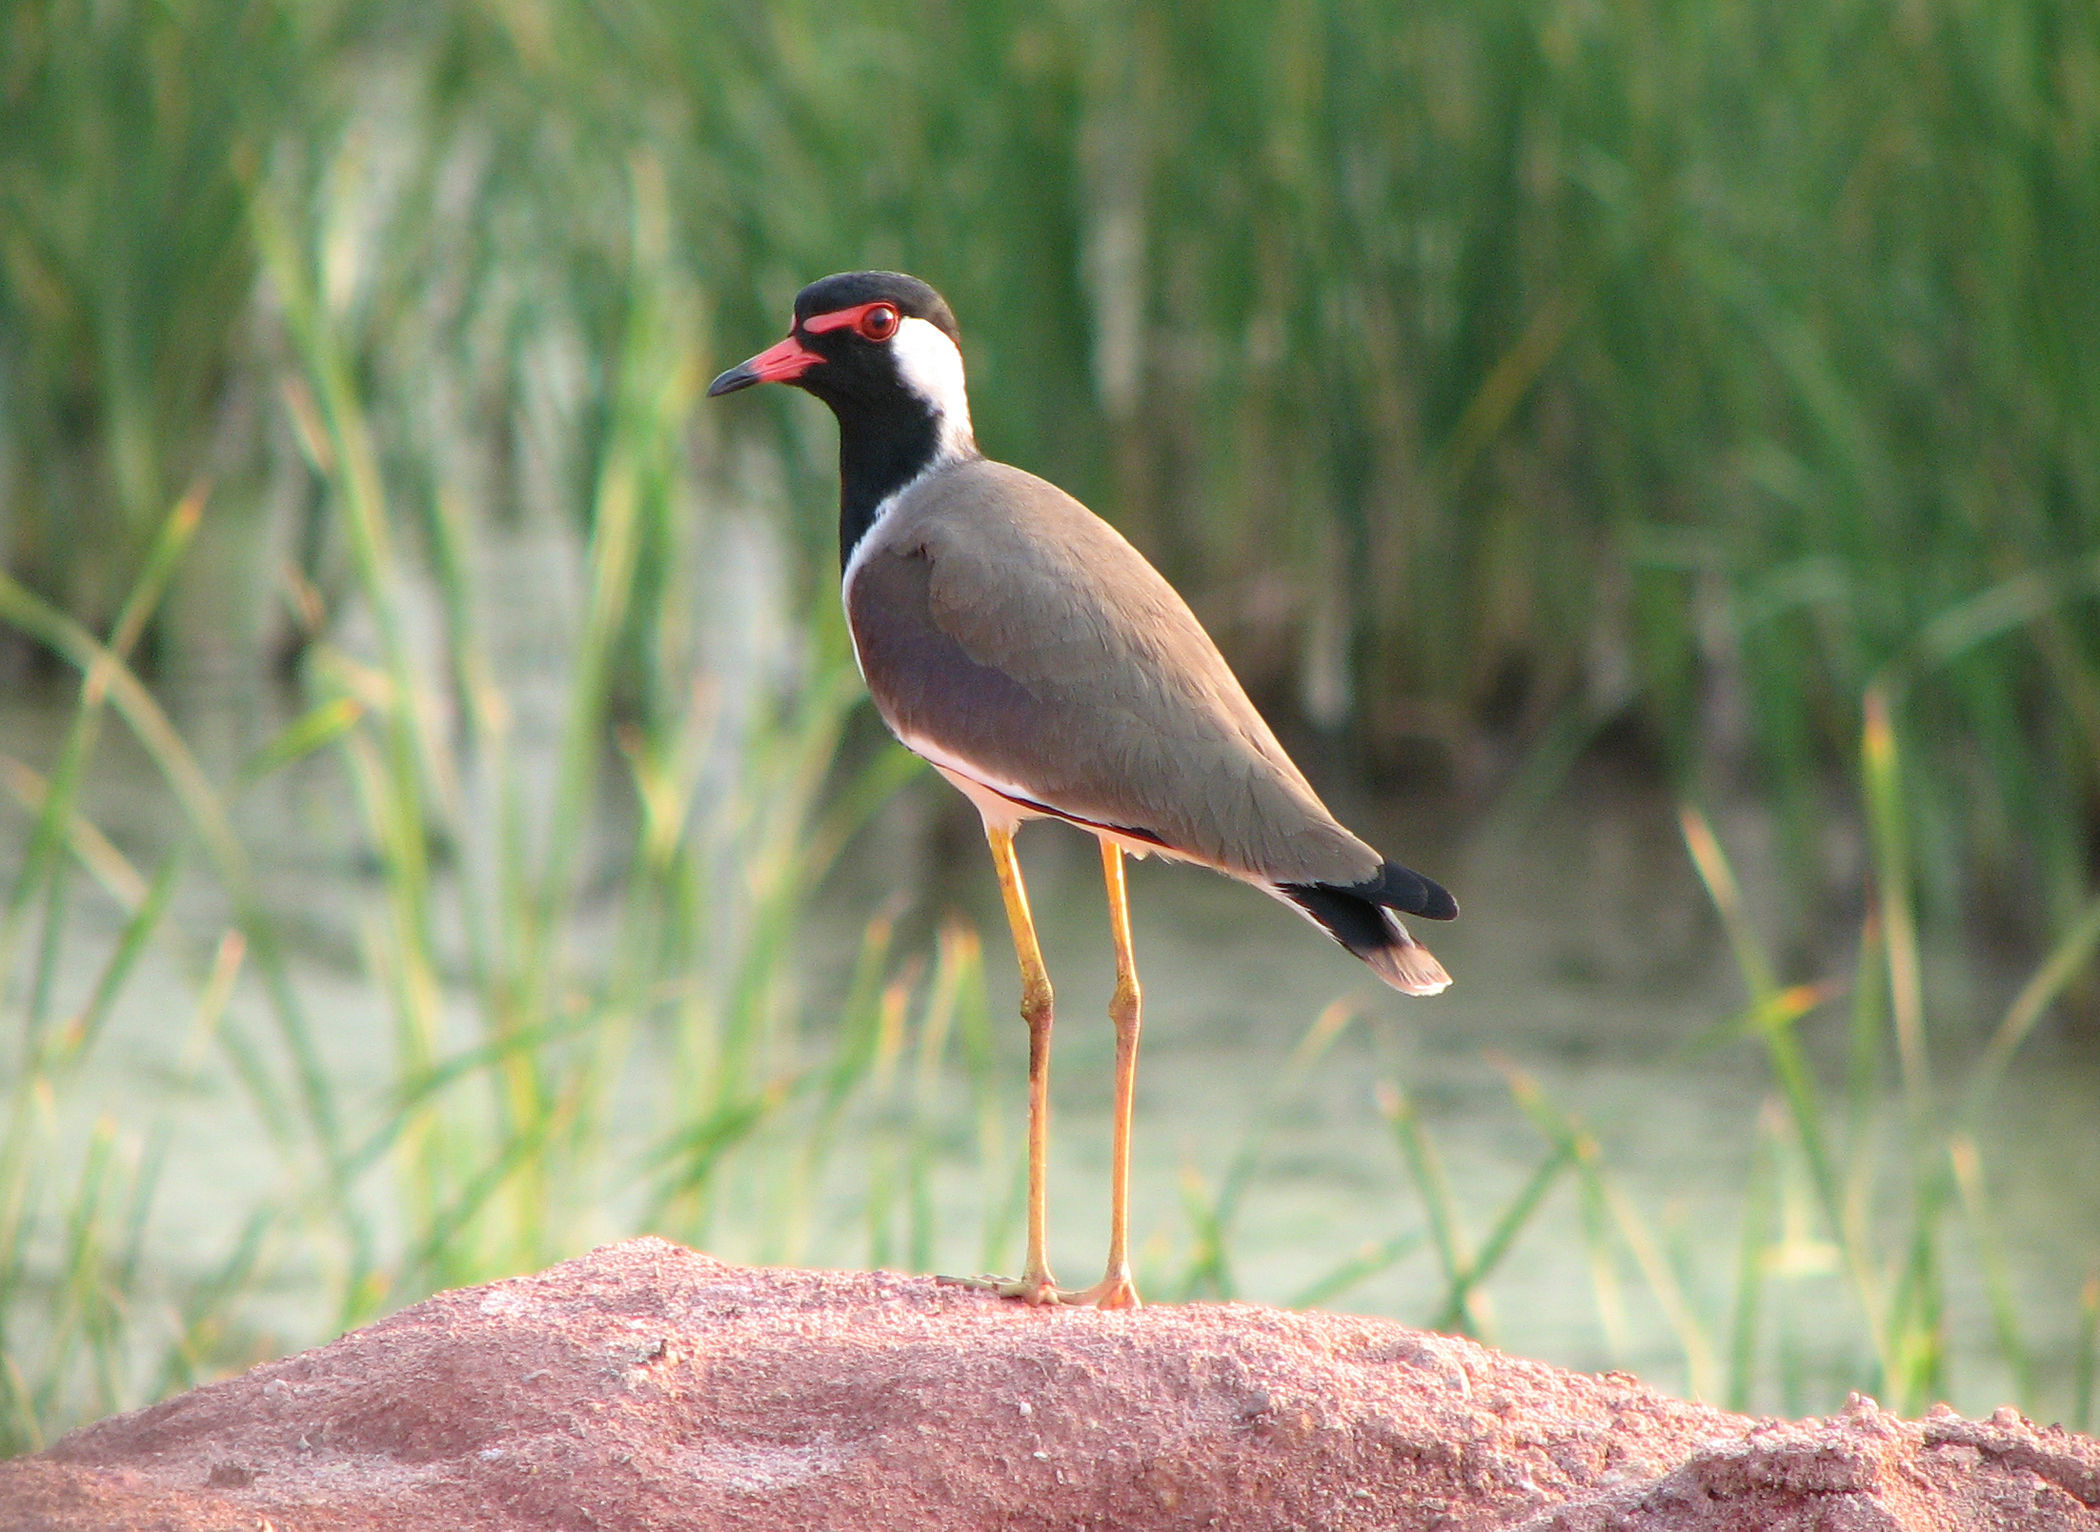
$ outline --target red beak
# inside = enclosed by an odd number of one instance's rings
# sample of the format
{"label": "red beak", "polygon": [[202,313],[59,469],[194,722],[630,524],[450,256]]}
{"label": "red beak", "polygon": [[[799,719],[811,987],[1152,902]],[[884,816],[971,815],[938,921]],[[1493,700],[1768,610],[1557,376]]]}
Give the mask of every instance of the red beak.
{"label": "red beak", "polygon": [[804,347],[792,333],[776,345],[719,375],[708,387],[707,396],[713,397],[761,383],[792,381],[825,360],[821,355]]}

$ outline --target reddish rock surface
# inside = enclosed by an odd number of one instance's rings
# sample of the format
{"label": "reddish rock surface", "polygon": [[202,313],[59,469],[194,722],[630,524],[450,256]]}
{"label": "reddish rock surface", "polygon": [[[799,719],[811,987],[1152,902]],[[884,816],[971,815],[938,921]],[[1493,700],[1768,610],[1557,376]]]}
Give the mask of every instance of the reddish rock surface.
{"label": "reddish rock surface", "polygon": [[1904,1422],[1863,1401],[1827,1421],[1759,1422],[1661,1396],[1623,1375],[1580,1376],[1378,1320],[1215,1304],[1135,1311],[1031,1310],[920,1277],[735,1268],[658,1240],[634,1240],[522,1279],[443,1294],[326,1346],[74,1433],[40,1455],[0,1464],[0,1528],[322,1532],[406,1529],[878,1529],[1266,1528],[1789,1529],[2100,1529],[2100,1444],[2000,1413],[1984,1423],[1945,1414]]}

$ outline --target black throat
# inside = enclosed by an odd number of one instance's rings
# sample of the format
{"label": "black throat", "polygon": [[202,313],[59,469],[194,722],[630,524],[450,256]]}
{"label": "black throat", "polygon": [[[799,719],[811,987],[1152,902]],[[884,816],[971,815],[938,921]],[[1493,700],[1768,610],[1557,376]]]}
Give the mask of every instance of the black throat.
{"label": "black throat", "polygon": [[905,389],[883,400],[827,398],[840,424],[840,554],[842,570],[873,523],[882,504],[933,466],[941,451],[942,424],[929,404]]}

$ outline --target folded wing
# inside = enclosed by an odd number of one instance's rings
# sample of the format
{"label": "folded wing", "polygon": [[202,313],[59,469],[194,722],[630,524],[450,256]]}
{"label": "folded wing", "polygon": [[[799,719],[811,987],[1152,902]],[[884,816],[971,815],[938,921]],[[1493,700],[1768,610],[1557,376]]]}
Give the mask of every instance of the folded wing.
{"label": "folded wing", "polygon": [[863,671],[885,717],[906,743],[987,785],[1061,816],[1119,831],[1238,876],[1271,885],[1317,882],[1362,886],[1384,876],[1382,858],[1336,821],[1286,755],[1183,600],[1115,530],[1055,487],[1006,465],[978,460],[939,474],[906,495],[872,532],[848,579],[847,607]]}

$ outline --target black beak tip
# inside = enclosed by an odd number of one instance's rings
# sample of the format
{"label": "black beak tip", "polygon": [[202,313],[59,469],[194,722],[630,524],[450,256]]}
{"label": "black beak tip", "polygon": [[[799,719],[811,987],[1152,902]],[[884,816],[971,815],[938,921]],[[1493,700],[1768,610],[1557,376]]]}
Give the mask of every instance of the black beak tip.
{"label": "black beak tip", "polygon": [[706,396],[711,398],[737,391],[754,385],[763,380],[746,364],[739,364],[716,377],[706,390]]}

